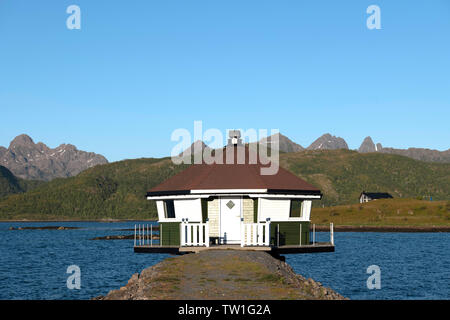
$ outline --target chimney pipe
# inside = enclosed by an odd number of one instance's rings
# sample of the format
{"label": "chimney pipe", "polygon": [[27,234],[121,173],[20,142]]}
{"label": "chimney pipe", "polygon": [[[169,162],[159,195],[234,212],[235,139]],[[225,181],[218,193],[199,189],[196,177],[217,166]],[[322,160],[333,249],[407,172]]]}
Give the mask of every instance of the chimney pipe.
{"label": "chimney pipe", "polygon": [[229,133],[228,145],[242,145],[241,133],[240,130],[230,130]]}

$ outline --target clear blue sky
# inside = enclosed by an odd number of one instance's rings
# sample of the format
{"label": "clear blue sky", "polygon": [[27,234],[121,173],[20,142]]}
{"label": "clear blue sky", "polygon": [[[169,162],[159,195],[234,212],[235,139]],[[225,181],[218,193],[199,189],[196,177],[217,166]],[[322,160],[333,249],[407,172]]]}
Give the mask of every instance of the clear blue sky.
{"label": "clear blue sky", "polygon": [[[385,146],[404,148],[415,146],[442,150],[450,148],[450,0],[397,1],[203,0],[103,1],[81,0],[42,0],[36,1],[0,0],[0,145],[5,146],[18,134],[27,133],[34,139],[55,147],[61,143],[73,143],[80,149],[101,153],[111,161],[137,157],[166,156],[176,143],[169,140],[175,128],[193,129],[193,120],[202,120],[204,128],[276,129],[305,147],[322,134],[327,132],[345,138],[351,148],[357,148],[367,134]],[[66,9],[71,3],[81,7],[81,30],[68,30]],[[381,30],[368,30],[366,9],[371,3],[381,7]]]}

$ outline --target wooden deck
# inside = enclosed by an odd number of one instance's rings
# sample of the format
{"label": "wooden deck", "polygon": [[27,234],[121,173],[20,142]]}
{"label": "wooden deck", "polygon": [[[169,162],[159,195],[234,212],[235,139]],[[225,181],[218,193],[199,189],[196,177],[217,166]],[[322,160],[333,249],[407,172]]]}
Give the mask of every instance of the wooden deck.
{"label": "wooden deck", "polygon": [[275,255],[284,254],[309,253],[328,252],[335,252],[335,246],[327,241],[326,243],[318,243],[300,246],[298,245],[288,245],[276,247],[277,246],[248,246],[242,247],[239,245],[212,245],[208,247],[204,246],[182,246],[184,247],[176,246],[162,246],[156,245],[150,246],[148,245],[134,246],[134,252],[139,253],[164,253],[175,254],[196,253],[207,250],[236,250],[259,251],[264,251]]}

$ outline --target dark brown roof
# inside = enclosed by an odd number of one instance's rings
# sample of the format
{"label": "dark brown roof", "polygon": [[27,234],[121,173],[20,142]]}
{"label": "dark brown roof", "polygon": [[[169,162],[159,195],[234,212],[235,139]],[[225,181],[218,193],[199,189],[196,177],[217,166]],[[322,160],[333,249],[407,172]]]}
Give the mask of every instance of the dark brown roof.
{"label": "dark brown roof", "polygon": [[[194,164],[185,170],[148,191],[148,196],[182,194],[186,194],[193,190],[236,189],[267,189],[270,193],[311,194],[316,194],[321,195],[320,190],[286,170],[280,167],[276,175],[261,175],[260,170],[263,167],[268,167],[268,165],[262,165],[259,161],[255,164],[248,163],[249,153],[248,147],[246,147],[246,163],[237,165],[236,161],[232,164]],[[235,151],[235,160],[237,154]]]}

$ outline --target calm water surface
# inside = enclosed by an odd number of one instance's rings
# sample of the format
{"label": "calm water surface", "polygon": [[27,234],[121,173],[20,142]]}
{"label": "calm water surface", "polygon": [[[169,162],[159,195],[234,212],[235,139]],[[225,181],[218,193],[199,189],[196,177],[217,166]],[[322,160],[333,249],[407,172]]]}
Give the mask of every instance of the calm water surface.
{"label": "calm water surface", "polygon": [[[1,245],[0,264],[0,299],[89,299],[125,285],[132,274],[159,262],[169,256],[165,254],[133,254],[133,240],[88,240],[94,237],[107,235],[128,234],[133,232],[120,230],[134,227],[135,222],[107,223],[90,222],[26,223],[9,223],[0,223],[0,241]],[[306,277],[310,277],[352,299],[448,299],[450,295],[450,233],[348,233],[335,233],[336,252],[311,254],[287,255],[286,260],[296,271]],[[367,290],[366,281],[369,276],[366,272],[369,265],[378,265],[381,270],[381,290]],[[81,290],[69,290],[66,285],[66,280],[70,276],[66,271],[69,265],[78,265],[81,270]],[[77,230],[9,230],[9,227],[50,226],[79,226]],[[327,239],[328,233],[318,233],[318,241]]]}
{"label": "calm water surface", "polygon": [[[294,269],[298,273],[306,277],[310,277],[352,299],[450,299],[450,233],[384,233],[340,232],[335,234],[336,251],[332,253],[323,253],[296,255],[287,255],[286,260]],[[381,289],[367,289],[367,279],[371,274],[367,274],[367,268],[371,265],[377,265],[381,272]],[[318,241],[328,239],[329,234],[320,233]]]}

